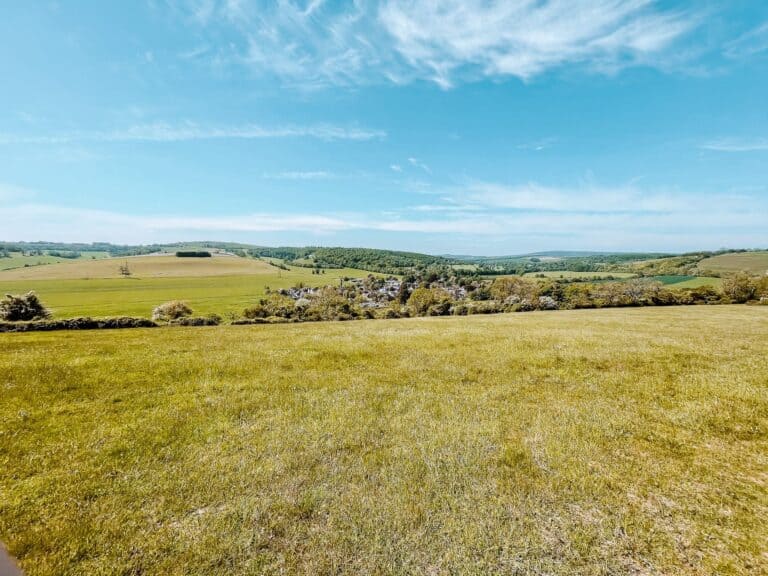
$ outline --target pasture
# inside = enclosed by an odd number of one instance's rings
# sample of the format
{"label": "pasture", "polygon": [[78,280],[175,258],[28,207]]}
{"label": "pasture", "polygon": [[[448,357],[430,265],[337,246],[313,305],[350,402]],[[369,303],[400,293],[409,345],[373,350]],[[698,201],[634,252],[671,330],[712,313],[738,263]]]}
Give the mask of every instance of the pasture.
{"label": "pasture", "polygon": [[[239,314],[246,306],[254,304],[264,295],[266,287],[274,289],[290,287],[302,282],[308,285],[336,284],[340,278],[366,276],[368,272],[351,269],[326,270],[325,274],[313,275],[310,269],[293,267],[289,270],[282,270],[263,261],[229,256],[206,258],[177,258],[173,256],[142,256],[138,257],[72,262],[0,272],[0,293],[23,293],[33,289],[56,317],[132,315],[148,317],[155,306],[167,301],[178,299],[187,301],[197,314]],[[127,262],[132,276],[121,277],[119,266]]]}
{"label": "pasture", "polygon": [[589,574],[763,574],[768,554],[768,362],[768,308],[740,306],[600,310],[318,324],[15,334],[0,335],[0,538],[30,574]]}
{"label": "pasture", "polygon": [[698,265],[698,269],[704,271],[711,271],[719,273],[731,273],[743,271],[757,275],[763,275],[768,274],[768,251],[757,251],[755,252],[738,252],[719,255],[704,259]]}
{"label": "pasture", "polygon": [[23,255],[19,252],[11,252],[9,257],[0,258],[0,271],[15,269],[27,269],[34,267],[59,263],[70,264],[76,261],[80,261],[107,258],[109,253],[103,252],[83,252],[79,258],[75,259],[71,259],[54,256],[44,255]]}
{"label": "pasture", "polygon": [[633,273],[619,272],[593,272],[569,271],[566,270],[562,271],[553,271],[531,272],[524,274],[525,277],[544,277],[552,279],[567,279],[571,280],[575,279],[589,281],[587,280],[602,279],[610,277],[617,279],[627,279],[636,277],[637,275]]}

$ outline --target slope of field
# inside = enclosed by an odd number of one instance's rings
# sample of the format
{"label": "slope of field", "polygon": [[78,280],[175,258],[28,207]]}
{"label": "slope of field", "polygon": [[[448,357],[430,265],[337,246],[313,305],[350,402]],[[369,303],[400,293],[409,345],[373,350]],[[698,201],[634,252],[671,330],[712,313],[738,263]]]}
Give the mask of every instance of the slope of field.
{"label": "slope of field", "polygon": [[69,264],[79,261],[98,259],[105,258],[109,255],[105,252],[93,252],[83,253],[78,259],[69,259],[58,256],[53,256],[45,255],[25,256],[17,252],[11,252],[10,257],[0,258],[0,271],[27,267],[31,267],[54,264],[56,263]]}
{"label": "slope of field", "polygon": [[263,261],[233,256],[221,256],[205,258],[181,258],[171,255],[151,255],[97,260],[79,259],[52,265],[11,270],[0,273],[0,283],[9,280],[81,279],[102,278],[123,278],[119,268],[126,263],[132,275],[137,278],[222,276],[229,275],[270,275],[276,273],[276,269]]}
{"label": "slope of field", "polygon": [[753,274],[757,274],[761,275],[768,274],[768,251],[761,252],[752,252],[732,253],[724,254],[704,259],[698,263],[698,269],[704,271],[711,271],[721,273],[727,273],[744,271]]}
{"label": "slope of field", "polygon": [[544,271],[542,272],[530,272],[523,275],[527,277],[539,277],[543,276],[547,278],[556,279],[578,279],[582,280],[599,279],[603,279],[608,277],[612,277],[616,279],[625,279],[637,277],[635,273],[613,272],[592,272],[570,271]]}
{"label": "slope of field", "polygon": [[764,362],[768,330],[768,307],[720,306],[516,314],[494,316],[269,326],[0,335],[2,391],[0,406],[0,537],[29,574],[684,574],[760,574],[765,566],[768,506],[768,363]]}
{"label": "slope of field", "polygon": [[[287,288],[302,283],[309,286],[320,286],[338,283],[341,277],[365,277],[369,272],[350,269],[327,270],[325,274],[313,275],[309,269],[299,267],[283,270],[263,262],[239,258],[168,258],[159,256],[135,258],[146,263],[134,266],[130,260],[129,267],[148,274],[155,273],[155,277],[103,278],[81,279],[66,278],[72,271],[54,266],[45,266],[64,279],[27,279],[6,281],[6,273],[0,273],[0,293],[22,294],[33,289],[56,317],[132,315],[148,317],[154,307],[166,301],[179,299],[188,302],[196,314],[216,313],[222,315],[233,313],[239,315],[246,306],[252,305],[264,296],[267,287],[272,289]],[[113,268],[123,262],[110,260],[110,266],[100,269],[104,275],[111,274]],[[240,274],[216,276],[215,272],[223,273],[227,271],[234,272],[240,269]],[[162,261],[171,261],[166,268]]]}

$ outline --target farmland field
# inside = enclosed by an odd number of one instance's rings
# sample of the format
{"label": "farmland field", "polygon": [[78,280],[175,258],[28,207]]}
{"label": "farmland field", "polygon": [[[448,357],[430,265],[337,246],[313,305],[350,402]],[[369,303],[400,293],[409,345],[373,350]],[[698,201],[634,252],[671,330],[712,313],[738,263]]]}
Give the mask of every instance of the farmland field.
{"label": "farmland field", "polygon": [[726,273],[744,271],[752,274],[763,275],[768,274],[768,251],[761,252],[742,252],[723,254],[702,260],[698,265],[698,270],[709,270],[721,273]]}
{"label": "farmland field", "polygon": [[768,558],[768,414],[768,307],[700,306],[245,327],[175,328],[0,335],[0,538],[30,574],[761,574]]}
{"label": "farmland field", "polygon": [[[120,259],[113,259],[66,263],[0,272],[0,293],[23,293],[34,289],[56,317],[130,315],[148,317],[154,307],[166,301],[178,299],[187,301],[196,313],[240,313],[244,307],[254,304],[264,293],[266,288],[286,288],[302,282],[308,285],[322,285],[337,283],[339,278],[366,276],[368,272],[351,269],[328,270],[323,275],[313,275],[310,269],[296,267],[289,270],[282,270],[263,261],[233,257],[195,258],[177,258],[173,256],[145,256]],[[126,278],[120,277],[119,268],[126,261],[133,276]]]}
{"label": "farmland field", "polygon": [[635,273],[612,272],[591,272],[569,271],[544,271],[542,272],[533,272],[527,273],[523,276],[530,277],[541,277],[542,275],[547,278],[556,279],[579,279],[583,280],[598,279],[603,279],[608,277],[612,277],[616,279],[625,279],[637,277]]}
{"label": "farmland field", "polygon": [[33,267],[58,263],[71,263],[78,261],[106,258],[109,255],[105,252],[83,252],[79,259],[70,259],[54,256],[45,255],[25,256],[18,252],[12,252],[8,258],[0,258],[0,271],[15,269],[24,269],[25,266],[29,267]]}

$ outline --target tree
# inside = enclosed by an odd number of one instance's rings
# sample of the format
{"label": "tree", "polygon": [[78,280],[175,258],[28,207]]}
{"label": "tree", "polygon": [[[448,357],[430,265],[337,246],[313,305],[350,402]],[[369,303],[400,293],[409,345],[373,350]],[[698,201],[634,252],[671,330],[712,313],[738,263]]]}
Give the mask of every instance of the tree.
{"label": "tree", "polygon": [[424,287],[419,287],[412,292],[408,300],[408,306],[418,315],[425,315],[431,307],[446,302],[450,302],[450,298],[443,290],[437,289],[432,289]]}
{"label": "tree", "polygon": [[757,290],[757,283],[752,280],[748,274],[742,272],[733,276],[723,279],[723,293],[734,303],[743,303],[754,298]]}
{"label": "tree", "polygon": [[0,319],[7,321],[26,321],[49,318],[50,314],[33,291],[26,294],[13,296],[9,294],[0,302]]}

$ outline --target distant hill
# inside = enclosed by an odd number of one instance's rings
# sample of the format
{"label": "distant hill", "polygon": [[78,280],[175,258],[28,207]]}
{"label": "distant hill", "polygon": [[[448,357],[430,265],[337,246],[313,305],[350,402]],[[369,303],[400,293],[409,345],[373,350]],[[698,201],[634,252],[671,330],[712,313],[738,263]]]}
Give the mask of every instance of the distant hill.
{"label": "distant hill", "polygon": [[243,257],[274,259],[293,266],[322,269],[352,268],[387,274],[406,274],[434,267],[453,267],[457,274],[496,275],[562,271],[585,272],[625,272],[644,276],[675,275],[715,276],[741,270],[761,274],[768,270],[768,251],[727,250],[695,252],[675,255],[666,253],[556,250],[543,251],[511,256],[433,255],[414,252],[352,247],[291,246],[271,247],[229,242],[199,241],[145,245],[116,245],[108,243],[0,242],[0,258],[15,258],[20,260],[13,267],[26,264],[20,259],[32,257],[32,264],[42,263],[63,258],[96,258],[108,255],[117,257],[189,250],[223,252]]}

